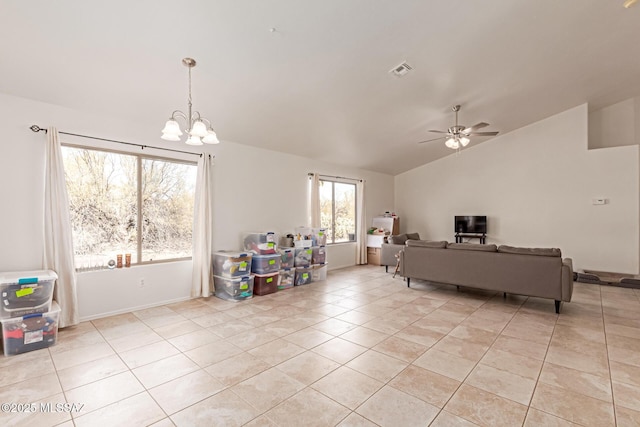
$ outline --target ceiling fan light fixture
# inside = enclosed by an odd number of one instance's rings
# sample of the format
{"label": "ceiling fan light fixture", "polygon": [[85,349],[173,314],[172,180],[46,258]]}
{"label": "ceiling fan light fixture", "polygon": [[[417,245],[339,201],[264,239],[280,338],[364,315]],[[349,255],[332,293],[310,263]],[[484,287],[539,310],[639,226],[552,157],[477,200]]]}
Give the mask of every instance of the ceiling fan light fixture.
{"label": "ceiling fan light fixture", "polygon": [[470,139],[464,136],[463,136],[459,138],[460,144],[464,147],[465,147],[469,144],[470,140]]}
{"label": "ceiling fan light fixture", "polygon": [[457,139],[452,137],[449,137],[445,142],[445,146],[451,149],[457,149],[461,146],[460,145]]}

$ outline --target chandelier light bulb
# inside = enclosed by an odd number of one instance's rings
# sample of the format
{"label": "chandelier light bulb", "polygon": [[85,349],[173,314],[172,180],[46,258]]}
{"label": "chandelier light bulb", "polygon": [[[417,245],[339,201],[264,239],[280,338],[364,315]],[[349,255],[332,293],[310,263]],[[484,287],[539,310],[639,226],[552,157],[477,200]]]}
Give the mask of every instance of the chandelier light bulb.
{"label": "chandelier light bulb", "polygon": [[199,137],[200,138],[206,137],[208,132],[206,126],[202,121],[198,120],[193,123],[193,126],[189,133],[190,135]]}
{"label": "chandelier light bulb", "polygon": [[207,135],[203,138],[202,137],[202,142],[206,144],[219,144],[220,142],[217,137],[216,133],[212,130],[209,130]]}
{"label": "chandelier light bulb", "polygon": [[193,135],[192,135],[184,142],[188,145],[191,145],[196,146],[203,145],[203,143],[200,137]]}

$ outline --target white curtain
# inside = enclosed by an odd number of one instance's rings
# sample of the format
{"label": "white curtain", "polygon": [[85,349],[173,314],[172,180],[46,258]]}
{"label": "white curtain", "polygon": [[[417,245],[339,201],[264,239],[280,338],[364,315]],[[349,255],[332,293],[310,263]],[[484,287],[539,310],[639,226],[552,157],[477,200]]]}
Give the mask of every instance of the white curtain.
{"label": "white curtain", "polygon": [[310,187],[309,196],[309,201],[308,205],[309,207],[308,218],[309,226],[313,228],[318,228],[321,226],[321,222],[320,217],[321,217],[320,200],[320,179],[319,174],[315,173],[309,175],[309,183]]}
{"label": "white curtain", "polygon": [[356,222],[357,232],[357,245],[356,264],[367,264],[367,231],[366,220],[365,197],[365,184],[364,180],[357,181],[356,190],[357,204],[356,209],[358,218]]}
{"label": "white curtain", "polygon": [[211,156],[203,154],[198,161],[194,211],[193,234],[192,240],[193,242],[193,267],[191,297],[208,296],[213,292],[211,277],[212,228],[213,226],[212,203],[212,175]]}
{"label": "white curtain", "polygon": [[80,323],[77,298],[77,291],[72,232],[69,210],[69,206],[61,147],[58,132],[55,127],[49,127],[47,133],[45,176],[44,236],[44,269],[56,271],[58,278],[54,290],[54,299],[60,305],[59,327],[63,328]]}

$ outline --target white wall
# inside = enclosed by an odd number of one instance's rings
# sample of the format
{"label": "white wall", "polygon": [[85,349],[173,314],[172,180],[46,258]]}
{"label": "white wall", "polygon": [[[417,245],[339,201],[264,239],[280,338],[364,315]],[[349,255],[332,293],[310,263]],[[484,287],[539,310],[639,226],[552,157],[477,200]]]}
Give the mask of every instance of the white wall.
{"label": "white wall", "polygon": [[620,146],[638,144],[640,143],[640,97],[635,97],[601,109],[593,111],[589,113],[589,141],[588,145],[590,149],[602,148]]}
{"label": "white wall", "polygon": [[[589,269],[637,274],[639,262],[639,166],[638,145],[594,150],[587,150],[587,108],[585,104],[526,127],[463,150],[459,153],[396,176],[395,181],[395,211],[403,218],[405,231],[419,231],[422,238],[453,241],[453,216],[458,215],[488,215],[488,243],[541,247],[560,247],[565,257],[573,258],[575,269]],[[608,198],[609,203],[601,206],[592,205],[592,198]]]}
{"label": "white wall", "polygon": [[[295,227],[307,225],[307,198],[308,172],[314,172],[330,175],[365,179],[367,227],[373,217],[391,209],[393,205],[393,176],[340,167],[297,156],[226,142],[216,148],[214,183],[215,198],[214,235],[214,249],[218,250],[238,248],[241,244],[241,232],[269,230],[282,233],[293,232]],[[332,245],[327,248],[327,258],[330,269],[355,265],[356,248],[354,243]]]}
{"label": "white wall", "polygon": [[[42,266],[43,227],[44,161],[45,135],[28,130],[29,125],[56,126],[57,130],[188,151],[189,147],[180,143],[166,143],[159,138],[164,119],[159,117],[158,123],[144,124],[119,120],[16,97],[0,94],[0,204],[0,233],[3,243],[0,247],[0,271],[39,270]],[[367,187],[367,226],[373,216],[392,209],[394,185],[392,176],[332,165],[305,158],[255,148],[225,141],[217,146],[204,148],[216,156],[214,171],[214,226],[213,245],[215,249],[238,249],[242,231],[272,231],[286,232],[306,223],[307,172],[311,172],[365,179]],[[78,292],[80,312],[82,320],[188,298],[191,276],[191,261],[141,266],[113,271],[82,272],[78,274]],[[331,269],[355,264],[355,243],[328,247],[327,259]],[[125,150],[124,146],[62,136],[65,141]],[[169,157],[167,152],[145,149],[149,153]],[[189,155],[171,155],[180,158],[194,158]],[[143,289],[138,285],[142,277],[145,283]],[[224,140],[224,131],[219,129],[219,136]]]}

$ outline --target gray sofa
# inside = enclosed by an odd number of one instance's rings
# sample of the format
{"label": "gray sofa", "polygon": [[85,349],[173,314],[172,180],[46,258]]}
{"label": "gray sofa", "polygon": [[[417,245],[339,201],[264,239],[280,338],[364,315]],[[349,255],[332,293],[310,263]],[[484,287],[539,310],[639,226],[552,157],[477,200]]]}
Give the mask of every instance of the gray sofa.
{"label": "gray sofa", "polygon": [[406,234],[392,235],[387,238],[387,243],[383,243],[381,246],[381,254],[380,265],[385,265],[385,271],[388,272],[388,267],[391,266],[395,267],[397,264],[397,260],[396,255],[404,249],[405,245],[408,240],[420,240],[419,233],[408,233]]}
{"label": "gray sofa", "polygon": [[555,248],[520,248],[503,245],[499,247],[493,244],[449,243],[445,241],[408,241],[400,257],[400,271],[409,286],[412,278],[459,286],[470,287],[536,297],[555,299],[556,314],[560,312],[561,301],[571,302],[573,287],[573,270],[571,258],[562,259],[560,250]]}

